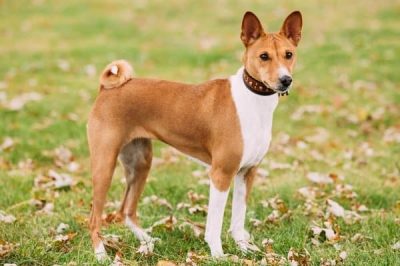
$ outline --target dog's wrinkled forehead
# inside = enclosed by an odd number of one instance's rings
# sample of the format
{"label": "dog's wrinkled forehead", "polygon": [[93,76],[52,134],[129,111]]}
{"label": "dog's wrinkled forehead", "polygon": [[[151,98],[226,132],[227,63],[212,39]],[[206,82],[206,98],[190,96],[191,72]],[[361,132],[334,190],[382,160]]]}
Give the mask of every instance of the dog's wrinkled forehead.
{"label": "dog's wrinkled forehead", "polygon": [[[257,53],[267,52],[271,57],[277,56],[287,51],[293,51],[297,48],[290,42],[291,41],[282,35],[277,33],[266,33],[266,34],[255,41],[251,46],[251,50]],[[250,47],[246,47],[247,50]]]}

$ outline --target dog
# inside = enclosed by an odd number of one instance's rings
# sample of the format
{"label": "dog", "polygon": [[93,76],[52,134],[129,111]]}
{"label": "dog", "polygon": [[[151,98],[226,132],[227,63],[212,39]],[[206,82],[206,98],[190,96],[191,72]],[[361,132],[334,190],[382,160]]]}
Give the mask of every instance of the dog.
{"label": "dog", "polygon": [[194,85],[162,80],[138,78],[133,76],[133,70],[129,63],[123,60],[113,62],[107,66],[101,75],[99,92],[89,116],[87,130],[93,186],[93,200],[90,218],[90,234],[96,257],[100,260],[107,258],[107,254],[99,234],[102,221],[101,217],[107,194],[118,157],[123,166],[127,187],[119,212],[125,223],[139,240],[148,244],[151,249],[154,245],[154,241],[139,225],[136,210],[152,163],[152,149],[151,140],[156,139],[172,146],[191,157],[209,166],[210,188],[205,237],[213,257],[220,257],[224,255],[221,242],[221,234],[224,210],[232,180],[234,185],[230,233],[241,250],[246,251],[251,248],[250,235],[245,229],[246,202],[253,184],[258,166],[265,155],[270,145],[273,114],[279,100],[279,95],[287,94],[292,84],[292,73],[296,60],[296,49],[301,38],[302,16],[299,11],[294,11],[285,20],[279,32],[273,33],[265,32],[257,16],[251,12],[246,12],[243,17],[240,37],[245,49],[242,60],[243,66],[233,75],[226,79],[217,79]]}

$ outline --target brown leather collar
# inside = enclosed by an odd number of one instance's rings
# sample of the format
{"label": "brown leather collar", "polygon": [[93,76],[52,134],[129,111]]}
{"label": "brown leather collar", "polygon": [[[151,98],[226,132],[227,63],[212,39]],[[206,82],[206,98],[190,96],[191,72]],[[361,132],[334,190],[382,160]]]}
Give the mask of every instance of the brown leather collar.
{"label": "brown leather collar", "polygon": [[[248,73],[246,69],[244,69],[243,74],[243,79],[244,83],[249,90],[254,93],[260,95],[265,96],[269,96],[274,94],[277,93],[277,92],[267,87],[264,83],[259,81],[254,78]],[[279,93],[279,96],[288,95],[287,91],[283,93]]]}

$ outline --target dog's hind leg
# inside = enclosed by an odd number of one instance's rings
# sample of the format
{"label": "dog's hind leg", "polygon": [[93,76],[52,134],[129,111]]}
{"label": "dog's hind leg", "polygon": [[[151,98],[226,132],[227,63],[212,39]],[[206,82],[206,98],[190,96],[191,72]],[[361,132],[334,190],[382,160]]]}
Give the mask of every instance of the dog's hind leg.
{"label": "dog's hind leg", "polygon": [[137,207],[139,199],[143,191],[151,165],[152,159],[152,151],[151,140],[142,138],[138,139],[135,139],[123,147],[119,155],[120,160],[124,168],[127,186],[124,198],[121,206],[120,213],[125,220],[125,224],[129,227],[141,243],[142,242],[151,243],[152,239],[139,225],[137,215]]}

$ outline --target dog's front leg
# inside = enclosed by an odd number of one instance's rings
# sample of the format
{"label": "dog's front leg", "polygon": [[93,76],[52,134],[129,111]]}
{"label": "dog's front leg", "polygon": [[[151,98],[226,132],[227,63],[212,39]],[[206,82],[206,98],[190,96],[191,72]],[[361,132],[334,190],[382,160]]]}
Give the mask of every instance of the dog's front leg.
{"label": "dog's front leg", "polygon": [[256,168],[252,168],[246,172],[241,172],[235,176],[234,183],[234,187],[232,207],[232,212],[230,230],[232,236],[235,241],[241,250],[245,252],[249,250],[257,250],[257,247],[249,243],[250,238],[250,234],[245,230],[245,220],[247,200],[256,172]]}
{"label": "dog's front leg", "polygon": [[217,171],[211,171],[211,176],[210,189],[208,211],[207,219],[205,236],[205,240],[208,244],[213,257],[221,257],[224,255],[222,247],[221,238],[221,233],[223,221],[224,211],[229,192],[229,188],[232,176],[228,174],[224,174],[223,171]]}

